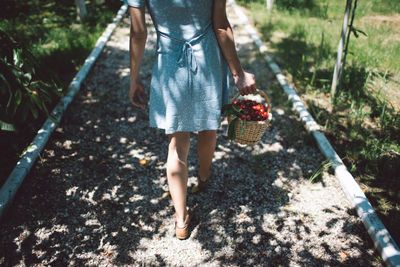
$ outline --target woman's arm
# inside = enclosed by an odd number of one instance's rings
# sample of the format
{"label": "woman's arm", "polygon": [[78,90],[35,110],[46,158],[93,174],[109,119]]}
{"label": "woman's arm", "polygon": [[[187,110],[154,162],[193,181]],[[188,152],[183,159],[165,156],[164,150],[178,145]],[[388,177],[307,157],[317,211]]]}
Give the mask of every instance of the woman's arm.
{"label": "woman's arm", "polygon": [[129,97],[133,105],[140,108],[144,108],[146,101],[146,96],[145,91],[143,85],[140,80],[139,74],[147,38],[147,29],[145,21],[145,7],[136,8],[129,6],[128,11],[131,19],[130,36],[130,88]]}
{"label": "woman's arm", "polygon": [[250,73],[245,72],[242,68],[241,64],[236,51],[232,29],[226,15],[226,0],[214,0],[213,13],[213,28],[221,50],[223,55],[226,60],[231,71],[236,85],[241,95],[252,94],[256,92],[255,81],[254,75]]}

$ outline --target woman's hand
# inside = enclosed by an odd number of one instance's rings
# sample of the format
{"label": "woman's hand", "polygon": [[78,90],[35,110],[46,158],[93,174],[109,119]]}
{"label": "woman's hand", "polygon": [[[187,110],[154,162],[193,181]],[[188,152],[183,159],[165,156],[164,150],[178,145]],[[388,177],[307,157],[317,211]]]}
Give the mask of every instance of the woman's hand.
{"label": "woman's hand", "polygon": [[140,108],[144,108],[145,105],[147,101],[146,93],[145,92],[144,87],[140,79],[136,79],[138,80],[131,81],[130,85],[130,89],[129,96],[131,103],[136,107]]}
{"label": "woman's hand", "polygon": [[255,76],[253,74],[243,71],[239,73],[234,75],[233,74],[234,81],[237,88],[240,94],[240,95],[255,94],[256,92],[255,80]]}

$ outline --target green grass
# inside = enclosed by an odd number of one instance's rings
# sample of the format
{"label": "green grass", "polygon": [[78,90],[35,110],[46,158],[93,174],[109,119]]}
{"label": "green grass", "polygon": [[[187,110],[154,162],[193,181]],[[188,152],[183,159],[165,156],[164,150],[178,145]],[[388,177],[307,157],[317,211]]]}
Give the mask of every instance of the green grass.
{"label": "green grass", "polygon": [[[41,79],[56,82],[54,90],[56,91],[60,88],[65,91],[67,86],[93,48],[97,40],[105,29],[115,16],[122,3],[118,1],[107,0],[97,4],[94,0],[86,1],[89,16],[83,24],[76,21],[76,8],[73,1],[62,0],[58,1],[44,0],[36,0],[23,2],[11,0],[3,0],[0,12],[0,29],[17,42],[25,50],[29,50],[35,58],[35,71]],[[0,131],[0,165],[0,187],[6,179],[21,155],[47,117],[42,112],[38,118],[32,118],[28,123],[24,123],[25,127],[17,132]],[[48,110],[52,109],[57,102],[58,98],[48,104]],[[4,108],[0,105],[2,114]],[[0,114],[0,118],[5,116]]]}
{"label": "green grass", "polygon": [[78,23],[76,19],[76,9],[73,1],[54,1],[46,0],[42,1],[36,0],[23,3],[17,1],[5,0],[0,15],[6,19],[0,21],[0,29],[6,32],[15,40],[29,50],[37,58],[42,70],[51,71],[59,79],[59,83],[64,87],[70,80],[70,79],[83,63],[87,56],[93,48],[95,43],[104,30],[106,25],[109,24],[122,3],[118,1],[109,1],[99,5],[93,1],[87,2],[87,7],[89,16],[86,22],[82,24]]}
{"label": "green grass", "polygon": [[[345,7],[343,1],[324,1],[313,2],[311,9],[274,9],[271,15],[267,15],[264,2],[250,2],[247,6],[252,12],[254,21],[262,31],[266,41],[270,41],[271,31],[275,33],[279,32],[290,37],[296,37],[301,41],[306,42],[308,48],[316,47],[320,44],[322,32],[326,41],[326,45],[330,45],[331,57],[335,56],[336,49],[342,25],[344,9]],[[393,24],[383,16],[397,15],[397,25],[400,24],[399,16],[400,10],[399,5],[395,4],[391,1],[375,1],[366,3],[359,1],[356,14],[355,23],[355,27],[362,30],[368,34],[368,38],[361,35],[356,41],[353,35],[349,49],[352,53],[352,60],[368,66],[373,66],[378,69],[388,69],[394,72],[400,72],[400,62],[394,55],[400,54],[400,42],[398,42],[398,36],[393,29]],[[330,62],[329,58],[324,58]],[[376,13],[380,11],[384,13]]]}
{"label": "green grass", "polygon": [[321,0],[317,1],[307,0],[278,0],[272,12],[268,13],[265,6],[265,1],[238,1],[251,11],[251,18],[270,49],[271,55],[293,83],[298,92],[306,102],[312,115],[325,130],[325,134],[351,171],[395,239],[400,244],[400,230],[397,226],[400,216],[400,154],[400,34],[400,6],[394,1],[359,1],[353,26],[363,31],[368,35],[351,36],[348,55],[343,78],[342,89],[338,92],[335,106],[331,106],[330,90],[339,39],[341,31],[346,1],[332,0]]}

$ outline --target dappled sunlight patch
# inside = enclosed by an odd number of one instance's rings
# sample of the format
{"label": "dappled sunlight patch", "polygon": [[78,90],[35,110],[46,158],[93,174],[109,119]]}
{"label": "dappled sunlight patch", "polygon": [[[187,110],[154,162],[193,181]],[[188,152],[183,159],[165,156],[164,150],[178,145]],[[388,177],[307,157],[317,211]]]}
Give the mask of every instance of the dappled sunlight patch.
{"label": "dappled sunlight patch", "polygon": [[118,69],[116,73],[118,74],[120,78],[128,77],[130,73],[130,68],[120,68],[122,69]]}
{"label": "dappled sunlight patch", "polygon": [[100,100],[95,98],[89,98],[85,100],[82,102],[86,104],[90,104],[99,103],[100,101]]}
{"label": "dappled sunlight patch", "polygon": [[[139,194],[134,194],[129,198],[129,202],[133,203],[134,202],[146,199],[144,198],[145,197]],[[134,214],[138,212],[139,211],[135,211]]]}
{"label": "dappled sunlight patch", "polygon": [[85,221],[85,226],[101,226],[101,224],[98,219],[92,218],[94,219],[89,219]]}
{"label": "dappled sunlight patch", "polygon": [[128,122],[132,122],[131,123],[136,121],[137,118],[135,117],[129,117],[128,120]]}
{"label": "dappled sunlight patch", "polygon": [[289,169],[289,175],[293,177],[303,178],[304,177],[303,175],[302,168],[297,164],[299,163],[294,162],[290,168]]}
{"label": "dappled sunlight patch", "polygon": [[127,142],[127,138],[125,137],[120,137],[119,142],[122,144],[126,144]]}
{"label": "dappled sunlight patch", "polygon": [[[183,266],[188,265],[188,262],[182,259],[190,259],[190,265],[200,265],[205,262],[203,262],[204,256],[207,256],[208,251],[203,248],[202,247],[200,242],[193,240],[188,240],[180,241],[182,240],[172,239],[164,240],[161,242],[155,238],[146,238],[141,240],[137,250],[131,254],[131,257],[134,258],[139,262],[145,263],[148,262],[157,262],[157,258],[156,255],[158,255],[159,259],[162,259],[163,264],[170,265],[178,265]],[[174,253],[170,253],[171,249],[173,249]],[[177,259],[176,255],[180,255],[179,259]],[[185,245],[190,243],[190,246]]]}
{"label": "dappled sunlight patch", "polygon": [[144,151],[143,149],[133,148],[135,149],[131,149],[129,152],[129,155],[133,157],[138,159],[142,159],[144,156]]}
{"label": "dappled sunlight patch", "polygon": [[[148,111],[133,109],[127,99],[127,76],[119,85],[113,82],[120,77],[116,70],[126,68],[126,61],[114,47],[109,56],[103,55],[82,89],[84,94],[87,87],[96,88],[91,97],[104,94],[97,106],[85,105],[80,98],[72,104],[75,111],[63,124],[63,133],[52,137],[43,156],[43,167],[37,166],[27,184],[21,188],[22,192],[11,221],[1,226],[4,233],[0,238],[5,245],[5,252],[17,261],[26,260],[26,264],[57,264],[115,266],[144,265],[164,266],[211,265],[296,265],[306,263],[312,265],[339,265],[337,259],[346,256],[345,261],[363,259],[368,263],[375,263],[364,241],[365,237],[356,227],[359,222],[354,216],[346,213],[348,203],[342,203],[343,197],[336,197],[338,190],[330,176],[324,176],[320,184],[307,188],[310,183],[298,173],[308,174],[316,168],[322,157],[315,148],[302,143],[302,128],[296,127],[297,121],[285,107],[274,110],[274,126],[256,146],[250,148],[232,144],[219,129],[216,156],[213,160],[213,176],[207,191],[188,195],[187,203],[193,212],[192,231],[188,240],[180,241],[174,237],[174,212],[165,173],[168,145],[164,132],[148,128]],[[188,160],[189,170],[189,185],[197,184],[196,177],[198,166],[196,138],[193,138]],[[260,86],[265,87],[270,74],[261,64],[254,64],[258,75],[267,76]],[[26,229],[23,238],[32,239],[23,246],[16,247],[12,241],[19,238],[21,230]],[[145,83],[149,83],[150,59],[143,68]],[[114,39],[115,44],[127,47],[128,34],[124,31],[124,40]],[[283,130],[295,132],[289,138],[283,135]],[[40,229],[43,238],[34,236],[35,229]],[[62,226],[68,231],[59,232],[55,225]],[[112,82],[104,80],[105,74],[110,75]],[[50,170],[41,175],[40,168]],[[79,142],[79,146],[73,147],[74,142]],[[139,163],[146,158],[146,164]]]}
{"label": "dappled sunlight patch", "polygon": [[257,152],[259,155],[266,153],[268,154],[265,156],[272,156],[276,153],[281,152],[279,151],[285,150],[280,142],[274,142],[270,144],[268,143],[264,143],[260,144],[259,149]]}
{"label": "dappled sunlight patch", "polygon": [[159,198],[154,198],[156,199],[152,199],[151,198],[150,203],[154,205],[159,204],[160,200]]}
{"label": "dappled sunlight patch", "polygon": [[79,187],[75,186],[72,187],[66,190],[66,196],[72,196],[72,197],[76,194],[79,189]]}
{"label": "dappled sunlight patch", "polygon": [[132,164],[126,163],[128,164],[125,164],[119,168],[124,169],[134,170],[135,168],[133,164]]}

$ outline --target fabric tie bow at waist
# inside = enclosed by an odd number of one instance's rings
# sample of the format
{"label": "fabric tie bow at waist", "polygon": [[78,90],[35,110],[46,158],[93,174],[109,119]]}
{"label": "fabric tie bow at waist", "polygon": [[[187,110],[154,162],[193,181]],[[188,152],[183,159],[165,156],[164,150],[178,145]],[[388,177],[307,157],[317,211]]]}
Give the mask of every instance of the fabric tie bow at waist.
{"label": "fabric tie bow at waist", "polygon": [[180,67],[184,67],[186,66],[191,72],[195,73],[197,70],[197,63],[196,58],[194,54],[194,50],[193,46],[196,42],[201,41],[201,40],[208,32],[211,28],[211,23],[209,23],[204,29],[203,31],[202,31],[194,37],[189,40],[184,40],[177,38],[174,37],[168,34],[158,31],[158,32],[161,36],[177,42],[182,43],[177,61],[177,63]]}
{"label": "fabric tie bow at waist", "polygon": [[180,51],[177,62],[180,67],[184,67],[186,62],[186,66],[188,66],[192,72],[196,72],[197,68],[197,63],[196,58],[193,54],[193,48],[190,42],[185,42],[183,45],[181,50]]}

